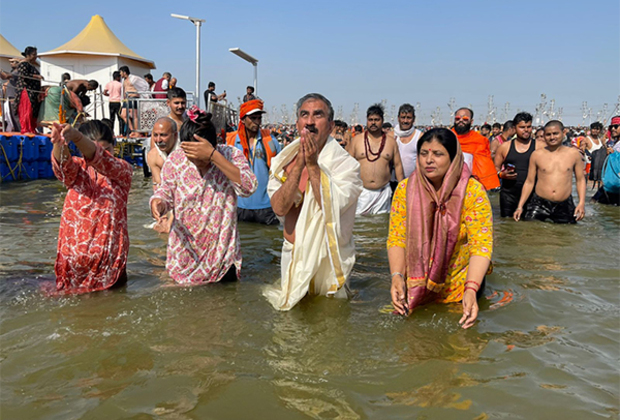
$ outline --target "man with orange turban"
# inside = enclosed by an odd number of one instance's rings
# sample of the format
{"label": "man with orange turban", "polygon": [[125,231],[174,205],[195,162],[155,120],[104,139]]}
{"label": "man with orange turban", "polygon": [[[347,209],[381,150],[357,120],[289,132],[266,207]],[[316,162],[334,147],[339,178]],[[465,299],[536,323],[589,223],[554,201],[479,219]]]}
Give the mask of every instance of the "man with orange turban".
{"label": "man with orange turban", "polygon": [[270,199],[267,193],[267,188],[271,159],[279,153],[281,149],[279,143],[271,134],[269,130],[261,130],[262,119],[264,104],[261,99],[254,99],[242,104],[240,110],[240,117],[238,130],[227,135],[227,144],[235,147],[242,151],[258,181],[257,191],[248,198],[238,197],[238,221],[253,222],[269,225],[278,224],[279,222],[271,207]]}

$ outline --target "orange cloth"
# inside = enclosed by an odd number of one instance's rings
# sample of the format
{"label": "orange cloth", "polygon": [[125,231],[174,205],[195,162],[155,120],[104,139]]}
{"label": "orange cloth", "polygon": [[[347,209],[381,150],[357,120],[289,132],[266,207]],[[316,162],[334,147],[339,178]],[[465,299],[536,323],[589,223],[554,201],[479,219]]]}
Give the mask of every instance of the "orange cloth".
{"label": "orange cloth", "polygon": [[238,129],[238,133],[245,157],[249,160],[249,147],[245,127],[243,119],[247,114],[249,112],[256,109],[263,110],[264,105],[263,101],[259,99],[248,101],[242,104],[240,108],[239,121]]}
{"label": "orange cloth", "polygon": [[466,134],[460,135],[455,132],[459,141],[462,151],[473,155],[473,162],[472,175],[483,184],[486,189],[489,190],[499,187],[500,183],[497,174],[494,163],[491,157],[489,139],[474,131],[471,131]]}

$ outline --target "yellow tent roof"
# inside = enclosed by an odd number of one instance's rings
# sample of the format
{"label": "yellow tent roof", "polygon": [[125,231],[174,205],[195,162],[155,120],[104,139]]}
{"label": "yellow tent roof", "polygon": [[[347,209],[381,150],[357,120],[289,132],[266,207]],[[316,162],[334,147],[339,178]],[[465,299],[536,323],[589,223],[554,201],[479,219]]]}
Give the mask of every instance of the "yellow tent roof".
{"label": "yellow tent roof", "polygon": [[146,59],[140,56],[127,47],[110,29],[106,24],[101,16],[94,15],[88,25],[76,36],[68,42],[50,51],[38,54],[41,56],[65,54],[76,54],[99,55],[119,56],[131,59],[145,64],[151,68],[155,68],[154,62]]}
{"label": "yellow tent roof", "polygon": [[21,52],[14,47],[5,37],[0,34],[0,56],[4,57],[13,58],[15,57],[22,58]]}

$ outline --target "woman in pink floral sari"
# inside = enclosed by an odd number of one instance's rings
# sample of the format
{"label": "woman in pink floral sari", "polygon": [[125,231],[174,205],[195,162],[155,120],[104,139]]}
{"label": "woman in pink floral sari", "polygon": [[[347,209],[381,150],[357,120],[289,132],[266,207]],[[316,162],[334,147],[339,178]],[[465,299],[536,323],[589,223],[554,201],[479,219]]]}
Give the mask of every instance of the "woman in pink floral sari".
{"label": "woman in pink floral sari", "polygon": [[171,153],[162,168],[160,185],[150,200],[151,213],[158,221],[172,209],[175,216],[169,236],[166,266],[169,274],[176,283],[187,285],[217,282],[223,280],[236,280],[239,276],[242,262],[237,224],[237,195],[247,197],[257,189],[257,181],[241,151],[229,146],[216,144],[216,132],[211,120],[211,115],[194,106],[188,113],[188,119],[180,129],[181,148]]}

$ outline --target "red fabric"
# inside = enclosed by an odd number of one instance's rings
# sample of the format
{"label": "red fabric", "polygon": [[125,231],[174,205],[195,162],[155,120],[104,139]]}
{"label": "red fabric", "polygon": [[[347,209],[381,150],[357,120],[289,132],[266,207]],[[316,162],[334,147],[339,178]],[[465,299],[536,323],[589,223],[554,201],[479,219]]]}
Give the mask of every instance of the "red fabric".
{"label": "red fabric", "polygon": [[35,133],[37,126],[37,117],[33,115],[33,111],[30,100],[27,93],[26,89],[22,90],[18,111],[21,128],[21,133]]}
{"label": "red fabric", "polygon": [[[163,81],[167,79],[161,77],[156,83],[153,89],[153,92],[165,92],[163,88],[162,89]],[[168,98],[166,93],[160,94],[162,93],[158,94],[154,94],[153,97],[157,99],[164,99]]]}
{"label": "red fabric", "polygon": [[58,237],[58,247],[55,268],[57,293],[64,294],[71,293],[78,294],[107,289],[122,279],[126,266],[129,247],[129,240],[127,224],[127,200],[131,184],[132,168],[126,161],[115,158],[98,146],[93,159],[89,161],[74,156],[61,164],[51,155],[54,173],[68,189],[63,209]]}
{"label": "red fabric", "polygon": [[445,176],[440,191],[436,190],[420,168],[420,160],[418,160],[418,168],[409,178],[407,188],[407,248],[408,306],[410,310],[427,301],[436,297],[446,279],[451,258],[458,238],[462,208],[471,171],[464,163],[462,151],[458,150]]}
{"label": "red fabric", "polygon": [[494,163],[491,157],[490,147],[488,139],[477,132],[471,130],[467,134],[461,135],[455,132],[459,141],[462,151],[473,155],[473,162],[472,175],[483,184],[486,190],[494,189],[500,186],[499,178],[498,178]]}

